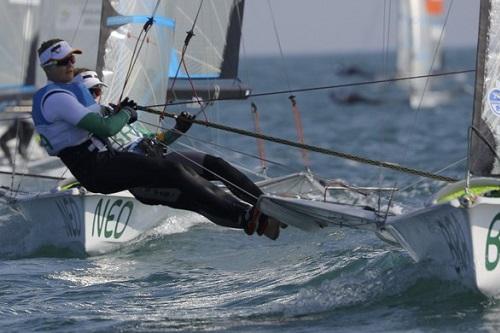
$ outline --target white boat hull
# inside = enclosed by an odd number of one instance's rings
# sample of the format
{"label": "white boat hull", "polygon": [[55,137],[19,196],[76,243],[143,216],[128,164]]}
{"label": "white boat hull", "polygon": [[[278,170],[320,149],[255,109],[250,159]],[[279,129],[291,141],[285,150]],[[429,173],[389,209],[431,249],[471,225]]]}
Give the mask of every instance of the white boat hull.
{"label": "white boat hull", "polygon": [[472,202],[465,204],[456,199],[440,204],[435,204],[429,207],[410,214],[391,219],[386,223],[386,228],[393,236],[409,253],[416,262],[427,260],[433,263],[437,274],[444,278],[458,279],[466,285],[477,289],[482,293],[488,296],[500,296],[500,198],[476,196]]}
{"label": "white boat hull", "polygon": [[29,228],[29,237],[23,240],[30,245],[31,252],[46,246],[68,249],[73,253],[80,255],[97,255],[114,250],[152,229],[170,217],[191,214],[190,212],[178,210],[163,206],[155,206],[145,205],[139,202],[127,191],[106,195],[81,192],[78,188],[67,191],[30,196],[16,198],[14,206],[22,215],[26,224]]}

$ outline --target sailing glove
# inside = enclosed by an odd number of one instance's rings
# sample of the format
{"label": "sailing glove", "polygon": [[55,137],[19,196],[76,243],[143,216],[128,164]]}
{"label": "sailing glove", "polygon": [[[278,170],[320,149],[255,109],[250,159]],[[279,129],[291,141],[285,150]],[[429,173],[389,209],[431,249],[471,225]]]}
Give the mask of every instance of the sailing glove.
{"label": "sailing glove", "polygon": [[179,114],[176,118],[176,123],[174,128],[182,133],[184,133],[188,131],[192,125],[192,120],[194,120],[195,116],[189,113],[184,111]]}
{"label": "sailing glove", "polygon": [[124,107],[129,107],[135,110],[137,109],[137,103],[133,100],[127,97],[121,101],[119,105],[122,109]]}
{"label": "sailing glove", "polygon": [[131,124],[137,121],[138,117],[136,109],[137,108],[137,104],[132,100],[127,97],[125,99],[120,102],[120,110],[127,112],[129,115],[129,119],[128,124]]}

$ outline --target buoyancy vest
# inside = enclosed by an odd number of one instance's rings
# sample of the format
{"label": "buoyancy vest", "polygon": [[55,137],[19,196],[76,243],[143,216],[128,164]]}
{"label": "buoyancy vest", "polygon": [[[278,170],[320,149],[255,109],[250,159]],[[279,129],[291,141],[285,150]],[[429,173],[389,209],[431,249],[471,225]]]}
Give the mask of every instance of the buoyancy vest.
{"label": "buoyancy vest", "polygon": [[[67,93],[75,97],[85,108],[97,103],[95,102],[87,88],[82,83],[71,83],[67,84],[57,83],[50,83],[37,91],[33,98],[32,116],[36,129],[40,136],[42,146],[46,149],[49,155],[57,155],[63,149],[72,146],[78,145],[87,140],[91,136],[89,132],[65,121],[59,120],[51,122],[45,118],[43,113],[44,103],[50,95],[58,93]],[[71,110],[66,111],[71,113]],[[88,112],[95,112],[90,110]]]}

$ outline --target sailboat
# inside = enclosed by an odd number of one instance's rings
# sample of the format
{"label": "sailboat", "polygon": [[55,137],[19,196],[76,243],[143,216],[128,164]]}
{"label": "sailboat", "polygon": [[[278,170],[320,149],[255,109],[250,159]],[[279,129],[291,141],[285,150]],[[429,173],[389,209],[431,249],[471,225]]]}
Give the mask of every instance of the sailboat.
{"label": "sailboat", "polygon": [[308,202],[302,199],[265,196],[260,199],[260,207],[266,213],[279,219],[286,219],[287,223],[305,230],[320,229],[329,226],[337,227],[342,226],[373,231],[384,241],[404,248],[415,262],[429,261],[436,275],[441,278],[457,280],[487,296],[494,297],[500,295],[500,181],[498,177],[500,170],[499,146],[500,88],[497,78],[499,73],[498,56],[500,49],[500,0],[481,0],[473,120],[470,128],[467,172],[464,180],[448,184],[431,197],[425,207],[411,213],[399,215],[384,214],[384,210],[367,209],[330,203],[325,200]]}
{"label": "sailboat", "polygon": [[[405,0],[399,2],[397,55],[396,64],[397,72],[399,77],[423,76],[439,72],[444,66],[443,54],[441,43],[443,38],[444,12],[444,0]],[[429,78],[411,79],[403,83],[408,91],[408,100],[410,107],[414,109],[423,108],[432,108],[443,104],[449,101],[451,97],[450,92],[437,88]]]}
{"label": "sailboat", "polygon": [[[41,3],[40,14],[45,17],[52,16],[54,20],[44,20],[40,28],[40,39],[45,40],[57,36],[82,47],[85,51],[78,64],[90,68],[97,68],[108,87],[101,102],[117,102],[121,94],[132,97],[141,105],[163,104],[166,95],[188,99],[193,97],[193,91],[197,91],[196,98],[246,98],[249,90],[236,78],[238,65],[239,39],[244,2],[239,0],[214,1],[212,6],[204,6],[197,17],[199,2],[171,1],[124,1],[94,0],[74,2],[64,2],[49,0]],[[67,175],[65,179],[53,187],[37,191],[21,189],[17,186],[0,189],[2,197],[18,213],[25,232],[21,242],[26,244],[27,254],[45,247],[66,249],[78,255],[95,255],[109,252],[128,243],[169,219],[202,218],[198,214],[162,206],[147,206],[139,202],[127,191],[106,195],[89,192]],[[309,173],[304,172],[266,180],[257,184],[268,193],[301,193],[309,198],[325,196],[324,186]],[[176,71],[182,51],[183,38],[176,36],[176,32],[184,34],[188,25],[192,25],[196,16],[198,21],[196,33],[204,38],[193,43],[193,49],[183,55],[191,72]],[[125,77],[141,31],[152,16],[153,22],[143,48],[138,55],[128,81]],[[153,131],[161,124],[157,116],[141,112],[140,120]],[[218,38],[212,37],[207,24],[214,20],[214,9],[219,20],[216,28]],[[44,84],[40,68],[36,79],[39,85]],[[168,83],[173,75],[178,83],[169,87]],[[80,25],[75,30],[75,21]],[[181,24],[181,28],[176,28],[176,24]]]}

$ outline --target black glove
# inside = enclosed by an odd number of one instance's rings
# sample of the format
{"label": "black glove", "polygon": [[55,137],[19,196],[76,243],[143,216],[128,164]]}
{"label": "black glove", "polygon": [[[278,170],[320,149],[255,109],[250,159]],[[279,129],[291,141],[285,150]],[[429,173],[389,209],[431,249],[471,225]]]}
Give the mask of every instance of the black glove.
{"label": "black glove", "polygon": [[190,128],[192,126],[192,122],[189,120],[194,120],[195,116],[189,113],[184,111],[176,117],[176,123],[174,128],[179,131],[183,133],[187,132]]}
{"label": "black glove", "polygon": [[125,99],[120,102],[119,107],[120,105],[120,110],[123,111],[127,112],[129,115],[129,119],[128,124],[131,124],[138,120],[138,116],[136,111],[137,105],[133,100],[132,100],[127,97]]}
{"label": "black glove", "polygon": [[129,107],[135,110],[137,109],[137,103],[133,100],[127,97],[121,101],[119,105],[121,109],[122,108],[125,107]]}

